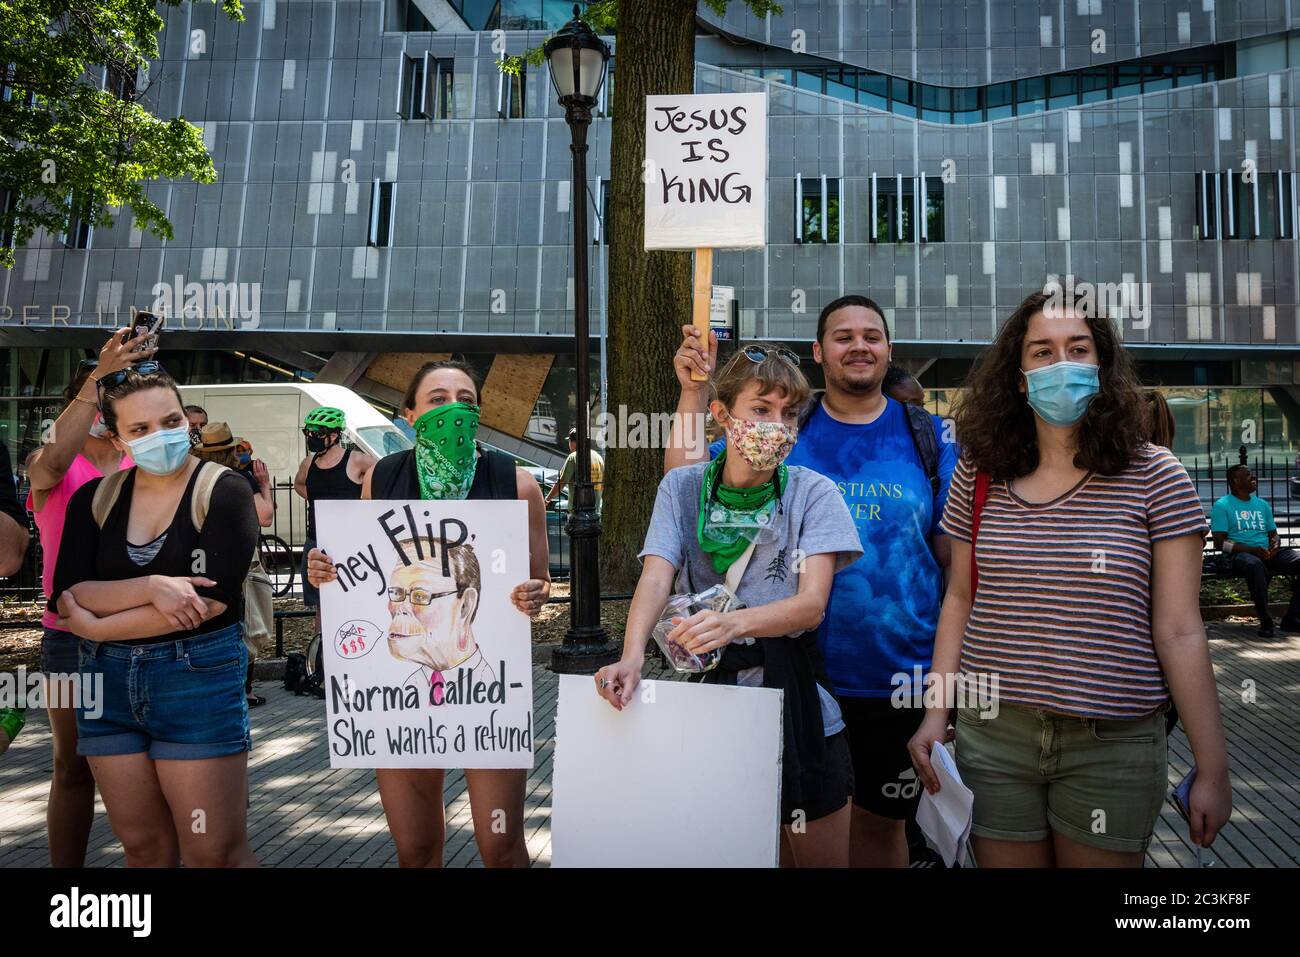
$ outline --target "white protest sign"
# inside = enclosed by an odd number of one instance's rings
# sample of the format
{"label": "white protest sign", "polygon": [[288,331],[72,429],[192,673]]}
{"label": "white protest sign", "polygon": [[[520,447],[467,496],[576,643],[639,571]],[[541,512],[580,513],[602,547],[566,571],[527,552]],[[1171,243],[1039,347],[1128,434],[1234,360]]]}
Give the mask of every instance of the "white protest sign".
{"label": "white protest sign", "polygon": [[510,591],[529,577],[527,505],[520,501],[319,501],[315,503],[319,546],[334,560],[339,578],[321,588],[322,636],[330,765],[336,768],[532,768],[533,762],[531,641],[529,619],[510,602]]}
{"label": "white protest sign", "polygon": [[642,681],[621,713],[597,695],[592,677],[561,675],[556,722],[552,809],[552,867],[641,867],[646,866],[775,867],[778,860],[782,734],[782,694],[779,690],[666,681]]}
{"label": "white protest sign", "polygon": [[767,181],[766,94],[760,93],[665,96],[654,95],[646,97],[645,218],[644,248],[648,249],[751,248],[766,245]]}

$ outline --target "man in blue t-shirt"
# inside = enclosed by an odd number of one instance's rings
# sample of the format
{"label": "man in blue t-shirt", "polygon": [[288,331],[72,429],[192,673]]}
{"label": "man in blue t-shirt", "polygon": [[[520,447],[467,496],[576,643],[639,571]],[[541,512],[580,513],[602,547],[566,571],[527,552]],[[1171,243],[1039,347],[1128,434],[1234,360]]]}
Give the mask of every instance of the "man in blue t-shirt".
{"label": "man in blue t-shirt", "polygon": [[[1275,574],[1300,575],[1300,550],[1282,548],[1271,506],[1255,494],[1258,486],[1256,477],[1246,465],[1235,465],[1228,470],[1227,476],[1230,493],[1217,500],[1212,507],[1211,528],[1214,543],[1229,560],[1231,571],[1244,577],[1260,620],[1259,637],[1274,636],[1274,623],[1268,608],[1268,585],[1270,576]],[[1291,601],[1279,626],[1284,632],[1300,631],[1300,590],[1293,586]]]}
{"label": "man in blue t-shirt", "polygon": [[[819,315],[813,358],[823,369],[827,389],[801,424],[797,442],[786,462],[811,468],[834,480],[857,525],[864,556],[836,575],[820,634],[827,671],[849,732],[855,782],[850,861],[855,866],[908,866],[905,820],[914,813],[921,791],[906,746],[924,716],[919,682],[930,669],[949,548],[938,526],[958,455],[940,419],[930,417],[939,451],[939,491],[932,491],[904,406],[881,392],[893,351],[882,309],[865,296],[848,295],[829,303]],[[686,339],[673,360],[682,391],[675,423],[688,422],[707,407],[708,383],[691,380],[691,371],[709,372],[716,364],[716,343],[711,341],[706,352],[693,327],[685,327]],[[664,456],[666,469],[700,460],[704,451],[675,433]]]}

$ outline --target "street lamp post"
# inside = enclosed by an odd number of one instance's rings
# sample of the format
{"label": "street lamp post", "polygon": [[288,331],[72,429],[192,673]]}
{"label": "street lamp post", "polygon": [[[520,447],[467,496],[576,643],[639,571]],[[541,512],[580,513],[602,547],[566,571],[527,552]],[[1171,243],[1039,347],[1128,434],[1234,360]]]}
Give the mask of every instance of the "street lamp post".
{"label": "street lamp post", "polygon": [[591,111],[605,74],[610,50],[581,19],[575,3],[573,19],[545,44],[544,51],[571,135],[574,268],[574,322],[578,426],[577,433],[576,470],[568,528],[571,544],[571,623],[560,647],[552,653],[552,670],[560,673],[589,674],[619,658],[601,624],[598,556],[600,529],[591,477],[589,409],[588,253],[586,179],[587,132],[591,122]]}

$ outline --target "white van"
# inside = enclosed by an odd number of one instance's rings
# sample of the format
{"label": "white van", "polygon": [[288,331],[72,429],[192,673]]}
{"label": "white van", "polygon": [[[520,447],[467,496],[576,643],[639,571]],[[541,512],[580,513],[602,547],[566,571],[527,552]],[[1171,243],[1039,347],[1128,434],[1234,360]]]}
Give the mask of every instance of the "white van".
{"label": "white van", "polygon": [[[300,463],[307,454],[302,428],[306,414],[321,405],[341,409],[346,417],[345,446],[362,450],[377,458],[413,447],[411,441],[393,423],[356,393],[344,386],[301,382],[222,385],[192,385],[179,387],[184,403],[204,407],[210,422],[227,422],[235,436],[246,438],[252,445],[255,458],[264,461],[273,482],[281,486],[290,486]],[[276,492],[276,520],[273,530],[292,548],[300,548],[306,537],[306,502],[289,487]]]}

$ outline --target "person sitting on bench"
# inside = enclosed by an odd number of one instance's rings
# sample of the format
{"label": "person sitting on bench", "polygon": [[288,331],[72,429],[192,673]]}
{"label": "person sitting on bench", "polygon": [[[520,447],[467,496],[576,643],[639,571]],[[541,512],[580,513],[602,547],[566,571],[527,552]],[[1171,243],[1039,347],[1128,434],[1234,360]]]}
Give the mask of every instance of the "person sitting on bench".
{"label": "person sitting on bench", "polygon": [[[1268,503],[1255,495],[1258,485],[1256,477],[1246,465],[1235,465],[1228,469],[1227,476],[1230,493],[1217,500],[1212,507],[1211,530],[1215,546],[1223,553],[1227,570],[1244,577],[1260,619],[1259,637],[1271,637],[1274,633],[1274,623],[1268,608],[1268,585],[1270,576],[1278,574],[1300,575],[1300,551],[1290,548],[1282,548],[1272,510]],[[1300,593],[1293,584],[1291,600],[1279,627],[1284,631],[1300,632]]]}

